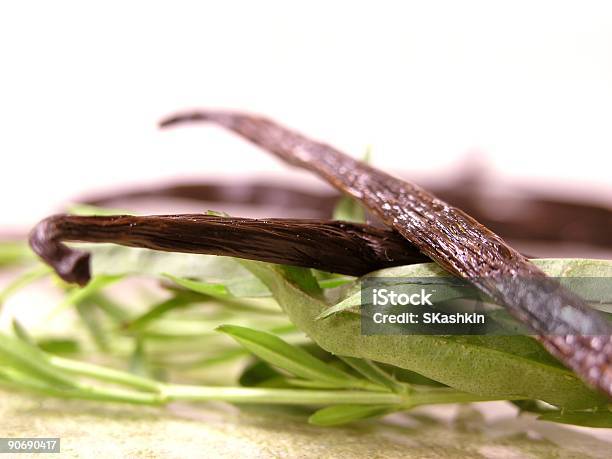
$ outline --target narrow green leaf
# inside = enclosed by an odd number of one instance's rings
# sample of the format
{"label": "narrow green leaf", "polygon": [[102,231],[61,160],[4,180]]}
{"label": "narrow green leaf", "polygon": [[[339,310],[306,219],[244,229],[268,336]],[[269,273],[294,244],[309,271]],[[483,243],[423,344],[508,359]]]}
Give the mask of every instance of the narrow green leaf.
{"label": "narrow green leaf", "polygon": [[172,340],[198,340],[217,336],[214,330],[219,324],[219,320],[210,320],[200,319],[196,320],[188,319],[180,319],[162,318],[150,323],[143,328],[137,330],[138,336],[149,339]]}
{"label": "narrow green leaf", "polygon": [[286,278],[294,283],[307,293],[314,295],[320,295],[322,291],[318,281],[314,275],[311,269],[291,266],[278,265],[278,267],[284,274]]}
{"label": "narrow green leaf", "polygon": [[[48,356],[48,360],[55,368],[64,372],[72,376],[84,376],[96,380],[146,391],[155,392],[161,392],[163,384],[152,379],[136,375],[128,372],[76,360],[63,358],[58,356]],[[92,387],[88,385],[85,386],[76,384],[76,387],[80,390],[87,390]]]}
{"label": "narrow green leaf", "polygon": [[327,308],[316,317],[316,320],[324,319],[338,313],[343,312],[353,312],[357,314],[359,313],[358,309],[361,305],[362,292],[358,291],[351,294],[332,306]]}
{"label": "narrow green leaf", "polygon": [[283,377],[281,373],[271,366],[268,362],[261,360],[257,360],[247,367],[240,376],[239,382],[241,386],[250,387],[260,386],[270,380],[275,379],[279,379]]}
{"label": "narrow green leaf", "polygon": [[266,361],[296,376],[313,381],[320,381],[343,386],[349,385],[356,380],[346,373],[327,364],[300,348],[292,345],[272,334],[234,325],[222,325],[216,329],[229,335],[254,354]]}
{"label": "narrow green leaf", "polygon": [[395,407],[387,405],[335,405],[318,410],[308,418],[310,424],[321,426],[334,426],[385,415],[395,411],[401,410],[401,407]]}
{"label": "narrow green leaf", "polygon": [[210,209],[204,212],[205,215],[221,217],[230,217],[230,215],[228,213],[220,211],[210,210]]}
{"label": "narrow green leaf", "polygon": [[14,391],[29,391],[44,396],[56,397],[66,399],[91,400],[105,402],[110,402],[127,403],[139,405],[159,405],[165,402],[157,393],[149,393],[104,387],[84,386],[86,387],[62,388],[48,384],[37,379],[34,379],[27,375],[21,375],[15,372],[0,367],[0,386]]}
{"label": "narrow green leaf", "polygon": [[170,311],[185,307],[194,303],[196,296],[180,293],[175,296],[159,303],[155,305],[145,313],[126,323],[124,326],[127,330],[142,330],[152,322],[156,321]]}
{"label": "narrow green leaf", "polygon": [[444,384],[424,376],[416,372],[388,364],[382,364],[378,361],[376,366],[378,366],[393,377],[393,378],[402,383],[412,386],[444,387]]}
{"label": "narrow green leaf", "polygon": [[537,419],[558,423],[600,428],[612,428],[612,412],[605,410],[600,411],[590,412],[567,412],[563,413],[558,411],[553,411],[540,415]]}
{"label": "narrow green leaf", "polygon": [[82,216],[101,216],[124,215],[136,215],[134,212],[123,209],[112,208],[95,206],[82,203],[73,203],[68,206],[68,210],[70,214]]}
{"label": "narrow green leaf", "polygon": [[61,387],[73,387],[74,385],[72,380],[62,372],[53,367],[49,362],[47,356],[37,348],[25,341],[0,333],[0,356],[5,362],[9,362],[13,367],[22,372],[52,385],[57,385]]}
{"label": "narrow green leaf", "polygon": [[12,323],[12,327],[16,337],[25,342],[35,347],[36,345],[31,337],[25,328],[21,324],[17,319],[13,318]]}
{"label": "narrow green leaf", "polygon": [[343,361],[362,375],[374,383],[387,388],[392,391],[398,393],[405,393],[410,391],[409,386],[398,381],[378,366],[373,362],[366,359],[362,359],[351,357],[337,356]]}
{"label": "narrow green leaf", "polygon": [[122,275],[100,275],[94,277],[87,285],[81,288],[74,288],[65,298],[60,304],[52,313],[52,315],[57,314],[63,310],[80,303],[86,300],[96,293],[110,285],[126,277]]}
{"label": "narrow green leaf", "polygon": [[108,351],[109,347],[108,343],[109,337],[102,327],[102,323],[95,305],[86,299],[77,303],[76,308],[78,315],[94,343],[97,348],[102,351]]}
{"label": "narrow green leaf", "polygon": [[61,355],[67,355],[78,354],[80,351],[80,346],[77,340],[70,338],[41,338],[37,340],[36,345],[43,351],[50,354]]}
{"label": "narrow green leaf", "polygon": [[111,299],[106,295],[101,292],[96,292],[89,296],[90,301],[94,304],[109,317],[112,321],[121,323],[127,321],[131,315],[125,306],[118,303],[113,299]]}
{"label": "narrow green leaf", "polygon": [[177,284],[187,289],[203,294],[210,295],[216,297],[225,297],[229,295],[229,293],[225,285],[216,283],[208,283],[200,281],[182,278],[177,277],[167,273],[162,274]]}
{"label": "narrow green leaf", "polygon": [[333,212],[333,220],[339,220],[360,223],[365,223],[365,211],[362,205],[357,200],[345,196],[340,198]]}
{"label": "narrow green leaf", "polygon": [[354,281],[354,277],[342,276],[335,276],[330,278],[322,279],[318,279],[319,286],[323,289],[331,289],[345,285],[350,283]]}
{"label": "narrow green leaf", "polygon": [[311,389],[337,389],[339,385],[332,383],[321,381],[315,381],[303,379],[295,378],[283,378],[284,382],[290,387],[299,387]]}

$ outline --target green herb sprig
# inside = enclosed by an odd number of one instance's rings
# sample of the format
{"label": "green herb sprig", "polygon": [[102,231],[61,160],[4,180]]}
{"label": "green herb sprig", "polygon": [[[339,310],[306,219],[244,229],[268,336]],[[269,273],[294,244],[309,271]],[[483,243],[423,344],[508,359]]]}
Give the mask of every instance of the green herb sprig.
{"label": "green herb sprig", "polygon": [[[12,261],[6,266],[25,266],[27,273],[10,284],[0,296],[4,301],[32,283],[52,278],[65,295],[57,314],[75,310],[82,327],[74,336],[53,337],[30,333],[15,321],[12,334],[0,334],[0,383],[4,388],[49,396],[158,406],[177,400],[199,402],[214,400],[234,403],[300,405],[312,407],[311,424],[336,425],[406,410],[422,405],[499,400],[515,401],[547,421],[612,428],[612,414],[606,401],[561,365],[530,337],[361,336],[355,292],[360,279],[334,276],[309,270],[220,257],[156,252],[112,246],[93,247],[93,281],[85,288],[68,287],[30,256],[15,258],[0,253],[0,259]],[[551,276],[612,276],[612,262],[597,260],[535,260],[539,267]],[[161,295],[147,290],[148,306],[124,304],[111,287],[120,282],[140,281],[145,277],[161,283]],[[443,272],[433,263],[386,269],[370,275],[399,278],[430,277],[443,281]],[[205,383],[215,368],[226,380],[221,386]],[[265,368],[254,383],[246,384],[246,375],[253,376],[254,368]],[[105,366],[89,363],[97,356],[104,356]]]}

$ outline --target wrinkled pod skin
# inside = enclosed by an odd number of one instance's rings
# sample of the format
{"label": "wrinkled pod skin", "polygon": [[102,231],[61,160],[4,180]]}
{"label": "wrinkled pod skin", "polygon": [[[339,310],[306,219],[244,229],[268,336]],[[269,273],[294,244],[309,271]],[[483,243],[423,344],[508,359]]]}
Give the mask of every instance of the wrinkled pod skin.
{"label": "wrinkled pod skin", "polygon": [[233,112],[205,110],[175,115],[159,123],[162,128],[186,122],[203,121],[216,123],[242,136],[290,164],[314,172],[340,191],[360,201],[366,208],[399,233],[420,250],[452,274],[465,279],[507,308],[509,312],[532,329],[547,349],[587,382],[612,397],[612,328],[601,315],[587,306],[582,299],[563,288],[490,230],[462,211],[446,203],[427,191],[409,182],[399,179],[352,158],[330,146],[313,140],[262,117]]}
{"label": "wrinkled pod skin", "polygon": [[288,265],[315,268],[335,273],[359,276],[377,269],[431,261],[396,232],[388,229],[341,221],[286,219],[255,219],[194,214],[176,215],[130,216],[90,216],[56,215],[44,219],[30,232],[30,244],[34,251],[51,266],[64,280],[84,285],[90,280],[89,253],[63,245],[64,241],[81,242],[109,243],[164,251],[228,256]]}

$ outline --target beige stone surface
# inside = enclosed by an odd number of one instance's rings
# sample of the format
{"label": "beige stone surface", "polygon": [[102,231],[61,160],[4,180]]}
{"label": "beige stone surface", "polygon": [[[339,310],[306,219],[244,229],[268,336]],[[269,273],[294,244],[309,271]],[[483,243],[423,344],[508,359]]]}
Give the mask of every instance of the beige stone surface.
{"label": "beige stone surface", "polygon": [[502,458],[609,458],[612,445],[600,431],[597,439],[589,429],[573,429],[506,413],[491,417],[492,412],[499,411],[496,405],[484,406],[484,417],[477,410],[462,408],[457,416],[457,407],[443,407],[338,428],[323,428],[307,425],[304,411],[276,408],[237,407],[224,404],[177,404],[162,409],[36,398],[31,396],[0,391],[0,437],[61,437],[62,457],[197,458],[362,458],[446,458],[469,457]]}

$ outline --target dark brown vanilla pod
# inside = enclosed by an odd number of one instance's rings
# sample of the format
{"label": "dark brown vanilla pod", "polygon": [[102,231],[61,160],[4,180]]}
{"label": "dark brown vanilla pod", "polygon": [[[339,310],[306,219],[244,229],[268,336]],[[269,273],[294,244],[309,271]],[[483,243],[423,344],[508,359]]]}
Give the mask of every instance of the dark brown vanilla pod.
{"label": "dark brown vanilla pod", "polygon": [[69,283],[75,283],[83,286],[87,284],[91,278],[90,269],[90,254],[84,251],[71,248],[61,243],[62,237],[62,229],[58,227],[57,223],[60,216],[53,216],[39,222],[31,231],[29,237],[29,244],[32,250],[49,265],[51,266],[62,279]]}
{"label": "dark brown vanilla pod", "polygon": [[430,261],[395,231],[361,224],[337,221],[285,219],[268,219],[264,220],[193,214],[177,215],[139,216],[83,216],[61,215],[52,216],[38,223],[30,234],[30,246],[39,256],[55,269],[59,276],[65,280],[83,285],[90,279],[88,253],[65,246],[64,241],[107,243],[165,251],[228,256],[288,265],[314,268],[336,273],[359,276],[381,268]]}
{"label": "dark brown vanilla pod", "polygon": [[133,188],[118,192],[83,197],[77,201],[88,205],[103,206],[116,201],[124,202],[134,199],[164,198],[177,199],[183,199],[221,204],[224,210],[228,205],[239,205],[277,207],[286,212],[298,210],[304,210],[318,218],[331,218],[334,209],[340,196],[333,192],[320,192],[308,191],[281,185],[258,182],[229,184],[212,182],[208,183],[200,182],[194,183],[179,183],[147,188]]}
{"label": "dark brown vanilla pod", "polygon": [[162,127],[190,121],[210,121],[232,130],[291,164],[315,172],[342,192],[359,200],[367,208],[449,272],[467,280],[508,309],[513,315],[531,328],[550,352],[592,385],[612,397],[612,328],[599,313],[591,309],[578,297],[560,286],[490,230],[462,211],[448,204],[420,187],[392,176],[344,154],[328,145],[314,141],[265,118],[225,111],[200,111],[173,116],[162,122]]}
{"label": "dark brown vanilla pod", "polygon": [[481,188],[477,187],[471,188],[458,186],[454,188],[435,189],[435,194],[474,217],[480,222],[505,238],[525,241],[551,243],[571,243],[588,244],[595,247],[608,248],[612,247],[612,209],[601,204],[585,202],[569,202],[556,197],[535,195],[519,197],[492,197]]}

